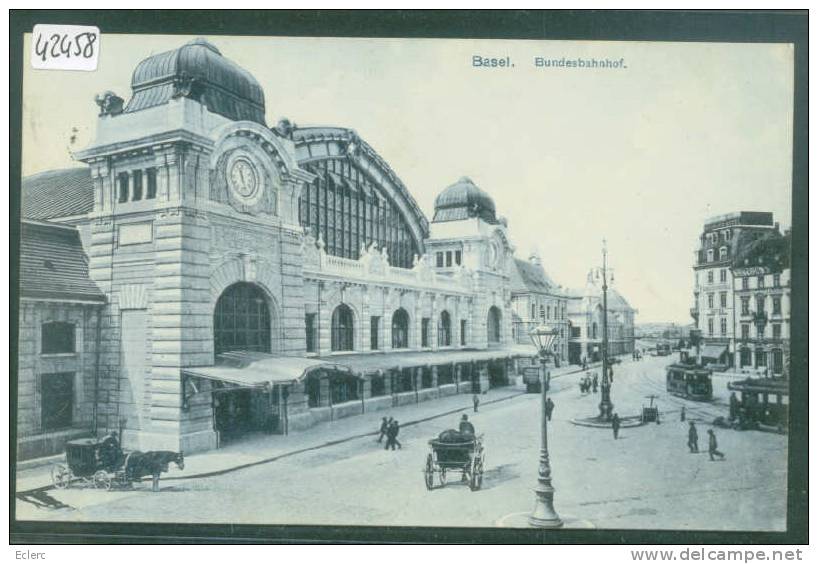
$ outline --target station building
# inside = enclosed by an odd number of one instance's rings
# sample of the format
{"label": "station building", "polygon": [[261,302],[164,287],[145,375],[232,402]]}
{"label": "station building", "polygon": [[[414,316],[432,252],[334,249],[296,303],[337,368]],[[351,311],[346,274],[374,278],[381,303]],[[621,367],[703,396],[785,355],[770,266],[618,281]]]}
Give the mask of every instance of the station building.
{"label": "station building", "polygon": [[[125,448],[200,451],[258,432],[289,433],[323,421],[457,393],[478,393],[514,382],[516,359],[532,355],[533,347],[513,343],[511,279],[514,256],[506,221],[498,216],[491,197],[466,177],[441,191],[430,223],[388,163],[350,128],[296,126],[285,119],[268,128],[264,92],[252,75],[226,58],[209,42],[200,38],[171,51],[146,57],[133,72],[129,100],[108,91],[96,99],[100,109],[95,141],[75,156],[84,167],[43,173],[22,180],[23,276],[54,284],[67,275],[79,295],[46,284],[36,296],[22,288],[18,425],[29,438],[21,458],[61,451],[63,441],[79,434],[119,430]],[[66,254],[38,242],[49,238],[62,240]],[[57,353],[40,343],[52,339],[62,342]],[[62,415],[54,415],[54,397],[61,397]]]}

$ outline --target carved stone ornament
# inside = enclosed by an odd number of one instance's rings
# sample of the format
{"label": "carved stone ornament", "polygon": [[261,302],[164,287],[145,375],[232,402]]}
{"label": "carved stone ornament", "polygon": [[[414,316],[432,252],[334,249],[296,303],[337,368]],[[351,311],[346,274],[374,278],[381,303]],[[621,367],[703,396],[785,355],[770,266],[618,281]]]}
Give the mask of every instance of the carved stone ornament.
{"label": "carved stone ornament", "polygon": [[117,115],[123,113],[124,100],[111,91],[106,91],[95,96],[95,101],[100,109],[99,116],[112,115]]}

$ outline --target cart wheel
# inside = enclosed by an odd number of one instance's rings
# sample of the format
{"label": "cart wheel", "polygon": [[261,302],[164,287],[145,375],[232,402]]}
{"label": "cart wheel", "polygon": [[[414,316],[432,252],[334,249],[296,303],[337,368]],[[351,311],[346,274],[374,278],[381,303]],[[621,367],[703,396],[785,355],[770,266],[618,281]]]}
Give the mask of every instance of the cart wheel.
{"label": "cart wheel", "polygon": [[475,458],[472,465],[469,486],[472,491],[476,491],[480,489],[482,485],[482,476],[483,472],[482,463],[480,458]]}
{"label": "cart wheel", "polygon": [[100,470],[95,473],[93,477],[94,487],[100,489],[110,490],[112,487],[112,481],[111,477],[106,471]]}
{"label": "cart wheel", "polygon": [[59,489],[66,489],[70,483],[72,476],[71,471],[64,464],[58,464],[52,467],[51,472],[52,481],[55,487]]}
{"label": "cart wheel", "polygon": [[424,471],[425,483],[427,490],[431,490],[433,486],[434,472],[434,466],[432,454],[428,454],[427,457],[426,466]]}

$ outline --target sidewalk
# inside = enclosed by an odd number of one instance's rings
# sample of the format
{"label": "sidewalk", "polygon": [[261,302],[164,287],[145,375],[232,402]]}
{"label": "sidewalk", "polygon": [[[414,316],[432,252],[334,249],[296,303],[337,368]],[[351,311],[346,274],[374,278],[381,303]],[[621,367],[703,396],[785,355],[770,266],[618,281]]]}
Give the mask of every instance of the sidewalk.
{"label": "sidewalk", "polygon": [[[222,474],[261,464],[272,462],[279,459],[369,436],[377,437],[382,417],[391,416],[400,422],[402,428],[437,418],[446,417],[472,409],[472,394],[459,394],[443,398],[376,411],[318,424],[310,429],[289,435],[277,435],[257,434],[215,450],[185,456],[185,469],[181,470],[171,463],[168,473],[163,475],[162,481],[201,478]],[[44,458],[39,461],[26,461],[27,468],[16,470],[16,492],[48,488],[52,485],[51,468],[54,463],[64,462],[64,456]],[[480,408],[499,402],[510,400],[526,392],[523,385],[492,389],[481,396]],[[583,371],[579,366],[551,368],[551,379]]]}

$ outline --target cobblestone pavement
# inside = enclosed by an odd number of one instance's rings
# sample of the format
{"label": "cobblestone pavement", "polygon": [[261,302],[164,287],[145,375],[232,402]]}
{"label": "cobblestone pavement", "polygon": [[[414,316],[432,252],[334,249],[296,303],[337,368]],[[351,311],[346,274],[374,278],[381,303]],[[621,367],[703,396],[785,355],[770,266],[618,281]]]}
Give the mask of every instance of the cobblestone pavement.
{"label": "cobblestone pavement", "polygon": [[[508,389],[490,396],[504,401],[486,403],[471,417],[479,433],[484,433],[487,452],[485,481],[477,493],[456,482],[426,491],[422,471],[430,439],[444,429],[456,426],[459,412],[405,426],[401,433],[402,450],[386,451],[369,435],[217,475],[197,478],[172,473],[155,494],[147,483],[136,484],[132,490],[107,492],[88,489],[51,490],[43,492],[46,503],[17,500],[17,515],[19,519],[290,524],[469,526],[518,525],[532,505],[539,449],[539,397],[535,394],[518,394]],[[669,397],[664,388],[664,366],[671,361],[669,356],[617,365],[611,397],[620,416],[635,415],[651,394],[658,394],[663,423],[621,430],[619,440],[614,440],[610,431],[572,425],[571,418],[595,415],[599,394],[580,395],[576,373],[554,379],[551,392],[556,408],[548,431],[557,509],[569,527],[737,530],[785,530],[787,437],[770,433],[716,430],[725,461],[711,462],[706,452],[691,455],[686,447],[687,425],[679,420],[680,406],[685,405],[688,418],[699,420],[700,445],[705,446],[706,431],[715,416],[724,414],[725,385],[716,383],[716,402],[700,403]],[[368,432],[386,411],[340,421],[286,438],[281,451],[299,444],[320,444],[319,438],[354,437],[354,431]],[[459,396],[390,412],[402,421],[421,420],[436,414],[468,407],[470,397]],[[266,455],[279,451],[249,440],[217,455],[262,460],[259,449]],[[200,473],[192,456],[185,472]]]}

